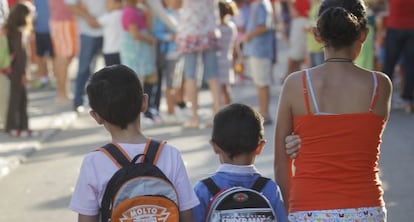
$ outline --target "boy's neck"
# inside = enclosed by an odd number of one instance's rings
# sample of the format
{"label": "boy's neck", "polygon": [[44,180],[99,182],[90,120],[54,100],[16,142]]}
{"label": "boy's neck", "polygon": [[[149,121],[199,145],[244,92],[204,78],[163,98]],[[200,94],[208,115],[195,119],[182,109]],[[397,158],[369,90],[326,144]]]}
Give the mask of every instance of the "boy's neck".
{"label": "boy's neck", "polygon": [[121,129],[120,127],[109,124],[106,124],[105,127],[109,133],[110,133],[112,138],[112,142],[119,143],[142,144],[141,143],[146,143],[146,138],[142,133],[140,129],[140,125],[139,121],[135,121],[135,122],[129,124],[126,129]]}
{"label": "boy's neck", "polygon": [[241,154],[237,156],[236,156],[231,159],[226,155],[220,155],[220,162],[222,163],[236,165],[242,166],[245,165],[253,165],[255,160],[255,154]]}

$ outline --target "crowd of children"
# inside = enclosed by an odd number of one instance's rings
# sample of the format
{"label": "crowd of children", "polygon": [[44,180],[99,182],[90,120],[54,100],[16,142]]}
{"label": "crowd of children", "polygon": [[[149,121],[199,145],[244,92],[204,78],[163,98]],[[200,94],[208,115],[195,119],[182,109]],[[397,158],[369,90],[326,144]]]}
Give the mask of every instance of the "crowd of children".
{"label": "crowd of children", "polygon": [[[257,89],[258,111],[265,117],[265,125],[272,122],[269,113],[269,105],[270,85],[274,78],[273,66],[277,59],[276,44],[276,33],[280,31],[285,35],[289,45],[288,62],[285,70],[290,73],[304,66],[311,67],[324,63],[323,45],[314,39],[313,32],[320,0],[273,1],[269,0],[238,0],[230,1],[218,0],[213,2],[164,0],[160,1],[129,0],[84,1],[70,0],[33,0],[33,33],[24,38],[35,45],[29,55],[34,55],[36,64],[37,69],[32,77],[28,72],[27,79],[36,78],[36,85],[43,86],[50,82],[49,73],[53,73],[56,80],[56,102],[69,101],[71,88],[68,81],[68,68],[73,58],[78,55],[79,61],[74,90],[73,107],[76,112],[85,111],[83,98],[87,81],[94,70],[96,58],[102,50],[106,66],[117,64],[125,64],[134,70],[141,79],[144,86],[144,90],[149,96],[149,109],[143,114],[150,123],[183,123],[184,127],[199,128],[197,95],[199,88],[198,72],[204,67],[204,80],[209,85],[213,102],[213,115],[220,106],[232,102],[231,86],[238,79],[251,78]],[[381,1],[366,1],[370,8],[368,22],[370,31],[361,53],[356,63],[365,68],[382,67],[385,31],[383,19],[385,7],[381,7]],[[185,107],[184,97],[192,106],[190,119],[185,120],[175,112],[176,106]],[[8,8],[27,1],[9,1],[11,5],[2,6],[2,21],[7,21]],[[164,95],[166,103],[166,114],[160,114],[160,100]],[[207,18],[201,18],[205,14],[196,12],[200,6],[210,10]],[[8,90],[4,90],[1,103],[8,104]],[[6,111],[0,111],[0,124],[6,120]],[[153,8],[157,1],[163,9]],[[5,79],[3,89],[7,89],[7,79]],[[201,26],[196,21],[208,22]],[[197,64],[199,60],[204,62],[203,66]]]}

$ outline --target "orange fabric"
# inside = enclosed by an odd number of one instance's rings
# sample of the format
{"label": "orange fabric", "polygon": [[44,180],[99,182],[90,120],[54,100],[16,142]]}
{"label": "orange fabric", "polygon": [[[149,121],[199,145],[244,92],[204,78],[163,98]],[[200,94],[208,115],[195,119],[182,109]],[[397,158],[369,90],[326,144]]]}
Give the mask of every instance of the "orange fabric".
{"label": "orange fabric", "polygon": [[[385,205],[382,194],[381,182],[378,173],[378,163],[381,139],[385,124],[385,118],[370,112],[362,113],[334,115],[316,115],[310,114],[294,117],[294,133],[300,136],[302,144],[299,156],[294,160],[295,173],[289,180],[290,186],[290,193],[289,200],[291,212],[309,210],[323,210],[347,208],[372,207]],[[375,105],[375,95],[373,101],[371,105]]]}
{"label": "orange fabric", "polygon": [[[112,212],[111,221],[116,222],[122,222],[145,221],[156,221],[175,222],[179,221],[179,213],[177,205],[173,201],[166,198],[161,197],[157,196],[138,196],[125,200],[115,207]],[[129,208],[134,205],[136,207]]]}

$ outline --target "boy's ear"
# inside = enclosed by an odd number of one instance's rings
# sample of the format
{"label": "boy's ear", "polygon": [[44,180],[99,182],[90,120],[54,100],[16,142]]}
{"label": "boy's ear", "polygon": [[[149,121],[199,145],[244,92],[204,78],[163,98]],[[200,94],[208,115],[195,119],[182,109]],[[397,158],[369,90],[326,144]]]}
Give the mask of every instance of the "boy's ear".
{"label": "boy's ear", "polygon": [[92,110],[90,110],[89,113],[92,118],[100,125],[101,125],[105,122],[104,121],[97,112],[96,112]]}
{"label": "boy's ear", "polygon": [[213,150],[215,153],[216,154],[220,154],[222,152],[220,148],[212,141],[210,139],[210,143],[213,148]]}
{"label": "boy's ear", "polygon": [[265,144],[266,144],[266,140],[261,140],[258,145],[255,151],[255,154],[258,155],[262,152],[263,149]]}
{"label": "boy's ear", "polygon": [[148,95],[144,93],[142,97],[141,112],[143,112],[147,111],[148,105]]}

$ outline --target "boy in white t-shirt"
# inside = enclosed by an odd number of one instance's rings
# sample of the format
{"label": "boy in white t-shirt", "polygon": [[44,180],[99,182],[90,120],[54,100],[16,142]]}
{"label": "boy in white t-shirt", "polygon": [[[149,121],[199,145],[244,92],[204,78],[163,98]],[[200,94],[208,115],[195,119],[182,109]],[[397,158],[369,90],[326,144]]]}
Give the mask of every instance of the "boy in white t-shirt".
{"label": "boy in white t-shirt", "polygon": [[[132,158],[138,154],[143,153],[146,142],[148,138],[141,132],[140,125],[140,113],[146,110],[147,104],[148,96],[144,94],[141,84],[135,73],[129,67],[122,65],[113,65],[102,69],[93,75],[87,87],[87,92],[91,109],[90,115],[111,134],[111,142],[117,144]],[[116,165],[102,152],[97,152],[88,153],[83,161],[78,179],[70,204],[70,208],[79,214],[78,222],[98,222],[99,218],[101,203],[105,188],[109,180],[118,169]],[[179,199],[180,221],[193,221],[193,216],[192,209],[200,203],[192,189],[180,152],[175,148],[166,143],[163,149],[156,164],[173,184],[177,191]]]}
{"label": "boy in white t-shirt", "polygon": [[103,48],[102,50],[106,66],[120,64],[120,49],[122,29],[121,22],[123,4],[122,6],[122,0],[107,0],[106,5],[108,12],[98,18],[98,22],[101,26],[103,31]]}

